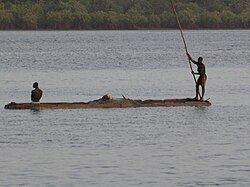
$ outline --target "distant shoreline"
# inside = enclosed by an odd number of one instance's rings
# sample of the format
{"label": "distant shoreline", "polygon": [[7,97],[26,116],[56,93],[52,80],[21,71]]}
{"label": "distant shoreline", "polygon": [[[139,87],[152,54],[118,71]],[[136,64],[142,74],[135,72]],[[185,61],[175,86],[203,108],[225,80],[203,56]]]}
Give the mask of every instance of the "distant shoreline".
{"label": "distant shoreline", "polygon": [[[0,30],[168,30],[177,29],[178,25],[176,21],[177,16],[183,29],[199,30],[216,29],[222,30],[241,29],[250,29],[250,4],[249,0],[221,0],[217,1],[205,0],[200,1],[174,0],[172,5],[171,1],[161,0],[84,0],[53,0],[55,1],[43,0],[32,1],[28,0],[20,1],[0,1]],[[173,13],[175,9],[177,14]]]}
{"label": "distant shoreline", "polygon": [[[177,28],[172,29],[168,29],[162,28],[164,29],[154,28],[156,29],[148,28],[145,28],[141,29],[0,29],[0,33],[2,31],[173,31],[180,30]],[[222,30],[220,31],[227,30],[250,30],[250,28],[221,28],[217,29],[209,28],[189,29],[187,29],[183,28],[184,31],[195,31],[216,30]]]}

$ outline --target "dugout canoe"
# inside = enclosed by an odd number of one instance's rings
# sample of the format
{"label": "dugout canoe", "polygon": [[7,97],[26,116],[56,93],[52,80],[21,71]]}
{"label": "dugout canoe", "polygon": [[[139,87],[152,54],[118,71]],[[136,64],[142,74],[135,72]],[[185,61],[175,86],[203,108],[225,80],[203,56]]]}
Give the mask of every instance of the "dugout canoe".
{"label": "dugout canoe", "polygon": [[29,109],[33,110],[52,109],[71,109],[92,108],[126,108],[147,107],[164,107],[185,106],[209,106],[212,104],[208,101],[199,101],[186,98],[184,99],[175,99],[153,100],[143,100],[121,99],[115,99],[104,101],[98,100],[87,102],[55,102],[29,103],[18,103],[12,102],[4,106],[5,109]]}

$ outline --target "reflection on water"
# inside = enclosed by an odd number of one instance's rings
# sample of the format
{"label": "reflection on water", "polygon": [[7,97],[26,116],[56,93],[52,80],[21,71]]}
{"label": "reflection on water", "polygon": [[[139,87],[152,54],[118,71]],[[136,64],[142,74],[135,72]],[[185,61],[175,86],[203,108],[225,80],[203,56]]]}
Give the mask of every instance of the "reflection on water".
{"label": "reflection on water", "polygon": [[4,110],[3,106],[11,101],[20,102],[29,102],[33,82],[38,81],[44,92],[42,102],[57,101],[86,101],[96,99],[107,93],[111,93],[115,97],[124,96],[135,99],[155,99],[193,97],[195,93],[193,80],[189,70],[185,55],[181,56],[183,47],[177,31],[116,31],[80,32],[76,31],[58,32],[39,31],[40,32],[1,32],[0,39],[2,43],[0,50],[1,59],[0,66],[0,103],[2,107],[0,113],[0,186],[150,186],[249,186],[250,125],[249,74],[248,60],[249,31],[189,31],[185,33],[193,56],[198,57],[203,52],[208,74],[207,91],[206,96],[212,103],[212,107],[175,107],[112,109],[40,110]]}

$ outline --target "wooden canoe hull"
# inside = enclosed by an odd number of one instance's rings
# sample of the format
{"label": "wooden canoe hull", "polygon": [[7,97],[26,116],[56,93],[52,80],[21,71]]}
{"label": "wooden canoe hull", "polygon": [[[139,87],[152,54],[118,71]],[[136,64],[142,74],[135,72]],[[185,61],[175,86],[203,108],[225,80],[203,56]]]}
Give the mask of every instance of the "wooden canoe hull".
{"label": "wooden canoe hull", "polygon": [[122,99],[118,99],[120,100],[116,100],[100,101],[101,100],[86,102],[58,102],[52,103],[54,102],[46,103],[18,103],[12,102],[4,106],[5,109],[29,109],[33,110],[52,109],[70,109],[91,108],[126,108],[147,107],[164,107],[185,106],[209,106],[212,104],[208,101],[200,101],[189,99],[176,99],[154,100],[140,100]]}

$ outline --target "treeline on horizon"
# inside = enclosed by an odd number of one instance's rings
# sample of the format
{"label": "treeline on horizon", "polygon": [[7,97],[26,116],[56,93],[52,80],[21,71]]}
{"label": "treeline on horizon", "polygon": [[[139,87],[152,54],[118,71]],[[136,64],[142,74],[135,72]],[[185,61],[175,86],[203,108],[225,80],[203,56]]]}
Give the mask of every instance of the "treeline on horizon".
{"label": "treeline on horizon", "polygon": [[[0,30],[23,30],[52,29],[50,30],[85,29],[173,29],[177,28],[175,17],[172,9],[171,0],[18,0],[0,0]],[[183,28],[188,29],[250,29],[250,0],[173,0],[181,23]]]}

